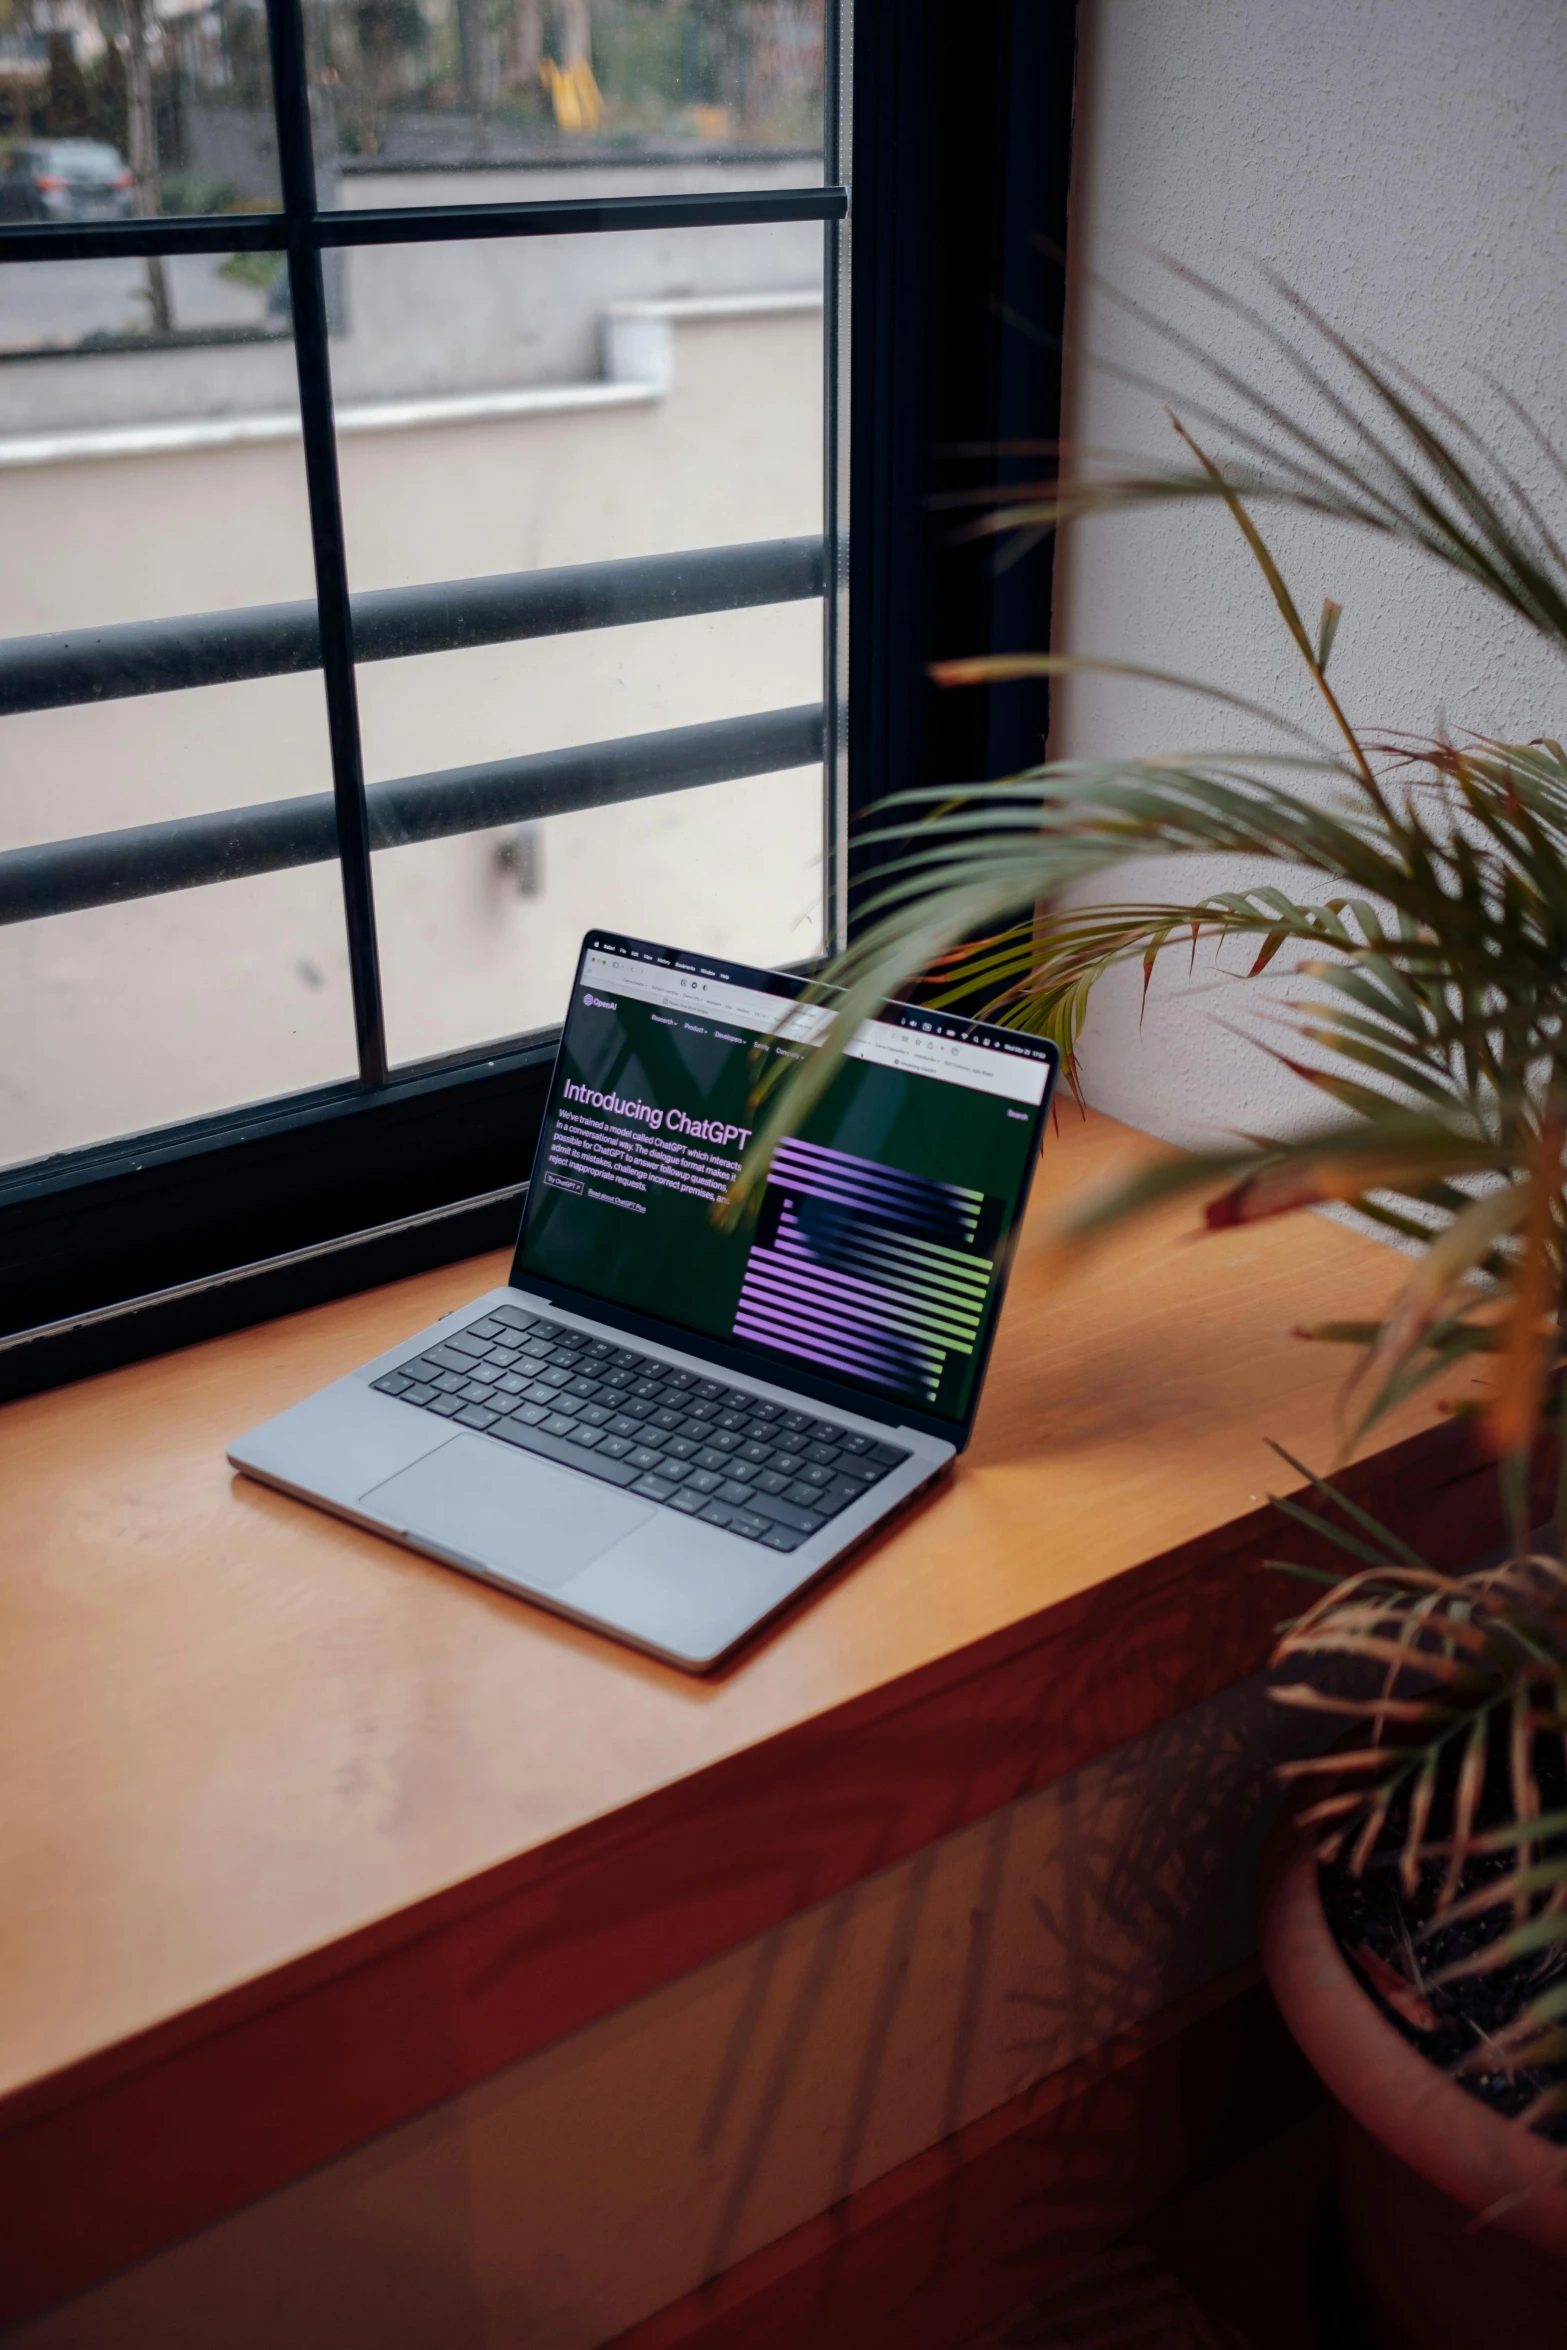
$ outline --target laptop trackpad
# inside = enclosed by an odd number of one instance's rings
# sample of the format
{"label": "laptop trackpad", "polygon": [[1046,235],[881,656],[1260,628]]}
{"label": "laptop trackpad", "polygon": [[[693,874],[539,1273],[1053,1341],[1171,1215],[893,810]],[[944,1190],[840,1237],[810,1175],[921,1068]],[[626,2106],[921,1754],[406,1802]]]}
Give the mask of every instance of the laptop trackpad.
{"label": "laptop trackpad", "polygon": [[531,1455],[510,1453],[470,1437],[458,1437],[361,1495],[362,1502],[406,1534],[488,1570],[551,1589],[559,1586],[656,1513],[652,1504]]}

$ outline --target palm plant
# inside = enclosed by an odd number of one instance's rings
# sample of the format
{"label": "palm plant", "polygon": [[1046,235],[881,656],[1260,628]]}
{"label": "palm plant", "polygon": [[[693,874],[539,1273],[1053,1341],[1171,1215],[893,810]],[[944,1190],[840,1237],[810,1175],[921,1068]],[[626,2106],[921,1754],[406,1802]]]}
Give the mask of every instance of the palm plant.
{"label": "palm plant", "polygon": [[[1403,1965],[1373,1967],[1373,1980],[1405,2023],[1424,2036],[1442,2029],[1436,2003],[1488,1976],[1505,1981],[1498,2028],[1477,2030],[1458,2060],[1459,2074],[1497,2084],[1526,2123],[1549,2126],[1567,2113],[1567,1735],[1567,1564],[1545,1551],[1511,1556],[1494,1568],[1457,1576],[1437,1571],[1325,1481],[1311,1477],[1326,1510],[1350,1520],[1333,1531],[1337,1546],[1364,1563],[1347,1576],[1287,1566],[1332,1588],[1282,1636],[1274,1663],[1359,1668],[1371,1685],[1355,1695],[1305,1679],[1274,1683],[1273,1698],[1348,1723],[1353,1739],[1328,1755],[1280,1765],[1280,1776],[1305,1788],[1296,1823],[1314,1834],[1318,1859],[1358,1882],[1377,1857],[1396,1870],[1397,1902],[1416,1918],[1416,1932],[1403,1931]],[[1322,1518],[1277,1496],[1274,1507],[1321,1532]]]}
{"label": "palm plant", "polygon": [[[1278,1694],[1358,1725],[1356,1747],[1300,1766],[1323,1855],[1358,1875],[1394,1830],[1402,1886],[1431,1894],[1433,1931],[1501,1912],[1502,1929],[1456,1968],[1567,1965],[1567,1810],[1547,1816],[1541,1784],[1567,1791],[1567,1567],[1529,1550],[1529,1464],[1567,1340],[1567,751],[1553,737],[1374,736],[1350,718],[1328,678],[1339,606],[1308,627],[1256,514],[1290,507],[1401,543],[1483,589],[1534,636],[1567,655],[1567,559],[1547,508],[1567,492],[1567,465],[1517,402],[1496,396],[1548,485],[1544,503],[1467,420],[1400,369],[1356,347],[1280,285],[1283,321],[1181,271],[1189,291],[1255,330],[1295,392],[1277,399],[1144,310],[1142,321],[1206,373],[1205,395],[1171,416],[1179,451],[1166,466],[1096,459],[995,504],[974,527],[1004,540],[1041,535],[1076,517],[1179,501],[1218,502],[1236,524],[1323,708],[1321,741],[1249,698],[1134,666],[1055,654],[948,662],[936,674],[951,685],[1087,670],[1184,686],[1273,729],[1271,750],[1050,763],[963,791],[906,791],[882,804],[869,837],[887,857],[856,941],[822,977],[840,1009],[824,1046],[782,1080],[766,1106],[746,1179],[759,1184],[773,1141],[827,1084],[858,1021],[917,981],[928,999],[1056,1038],[1073,1084],[1087,999],[1107,971],[1140,966],[1145,990],[1166,952],[1239,944],[1251,977],[1291,972],[1270,1049],[1314,1091],[1321,1109],[1306,1133],[1160,1159],[1070,1212],[1066,1235],[1081,1241],[1176,1193],[1203,1193],[1210,1228],[1341,1201],[1373,1220],[1417,1259],[1380,1319],[1321,1326],[1307,1335],[1352,1346],[1352,1441],[1403,1398],[1469,1358],[1489,1359],[1485,1427],[1500,1463],[1516,1555],[1486,1576],[1441,1575],[1318,1480],[1351,1571],[1287,1633],[1281,1659],[1351,1658],[1378,1678],[1365,1694],[1293,1683]],[[1072,895],[1138,857],[1243,860],[1234,886],[1180,901]],[[1512,2058],[1535,2064],[1567,2059],[1567,1984],[1552,1987],[1520,2022]],[[1506,1767],[1482,1804],[1498,1736]],[[1556,1545],[1567,1556],[1567,1479]]]}

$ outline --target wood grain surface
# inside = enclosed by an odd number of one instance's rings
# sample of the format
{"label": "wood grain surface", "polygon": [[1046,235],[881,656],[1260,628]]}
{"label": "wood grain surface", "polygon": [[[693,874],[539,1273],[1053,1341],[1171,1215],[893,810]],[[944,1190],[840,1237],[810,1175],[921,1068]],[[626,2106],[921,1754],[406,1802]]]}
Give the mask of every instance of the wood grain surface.
{"label": "wood grain surface", "polygon": [[[505,1276],[500,1258],[456,1266],[0,1410],[0,2320],[40,2307],[1221,1689],[1260,1664],[1282,1597],[1257,1562],[1280,1542],[1265,1492],[1288,1477],[1263,1440],[1328,1466],[1343,1358],[1291,1337],[1298,1322],[1364,1311],[1401,1276],[1398,1258],[1318,1217],[1187,1244],[1190,1214],[1125,1239],[1072,1276],[1025,1241],[974,1442],[949,1484],[711,1680],[698,1682],[230,1473],[222,1455],[231,1437]],[[1460,1430],[1412,1405],[1356,1486],[1455,1562],[1492,1539],[1492,1480]],[[1045,1147],[1033,1216],[1141,1143],[1069,1110]]]}

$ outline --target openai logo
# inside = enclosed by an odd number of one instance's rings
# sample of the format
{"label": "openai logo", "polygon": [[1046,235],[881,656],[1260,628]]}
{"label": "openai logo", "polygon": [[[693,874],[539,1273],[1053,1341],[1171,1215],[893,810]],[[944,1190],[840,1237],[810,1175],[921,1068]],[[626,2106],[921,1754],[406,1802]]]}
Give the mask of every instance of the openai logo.
{"label": "openai logo", "polygon": [[584,991],[583,1002],[584,1008],[601,1009],[613,1011],[618,1010],[618,1003],[596,996],[590,992]]}

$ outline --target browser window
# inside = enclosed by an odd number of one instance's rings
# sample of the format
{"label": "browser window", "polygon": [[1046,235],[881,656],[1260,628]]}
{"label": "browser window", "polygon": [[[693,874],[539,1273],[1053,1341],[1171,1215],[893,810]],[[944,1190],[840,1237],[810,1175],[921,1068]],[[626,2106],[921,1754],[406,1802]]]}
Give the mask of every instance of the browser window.
{"label": "browser window", "polygon": [[595,933],[583,951],[537,1155],[519,1249],[520,1272],[958,1420],[970,1406],[1013,1229],[1046,1110],[1056,1056],[1043,1041],[898,1004],[862,1026],[826,1093],[774,1152],[759,1210],[736,1228],[718,1217],[757,1124],[756,1090],[779,1058],[803,1059],[831,1025],[830,1009],[798,1002],[798,981]]}

